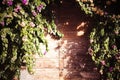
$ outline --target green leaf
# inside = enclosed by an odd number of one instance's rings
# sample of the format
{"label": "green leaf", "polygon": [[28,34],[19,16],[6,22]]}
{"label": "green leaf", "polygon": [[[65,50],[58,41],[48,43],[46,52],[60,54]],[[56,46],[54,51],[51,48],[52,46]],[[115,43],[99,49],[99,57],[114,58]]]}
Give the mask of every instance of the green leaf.
{"label": "green leaf", "polygon": [[105,32],[103,27],[100,32],[101,36],[104,36]]}
{"label": "green leaf", "polygon": [[107,51],[109,51],[109,37],[107,37],[104,42],[104,46]]}

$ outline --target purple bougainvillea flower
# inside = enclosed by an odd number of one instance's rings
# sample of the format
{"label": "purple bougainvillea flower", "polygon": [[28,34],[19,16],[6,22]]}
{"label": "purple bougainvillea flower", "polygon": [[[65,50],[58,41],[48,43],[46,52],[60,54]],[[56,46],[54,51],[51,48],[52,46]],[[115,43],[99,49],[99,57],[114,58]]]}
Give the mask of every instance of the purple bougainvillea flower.
{"label": "purple bougainvillea flower", "polygon": [[101,63],[102,65],[106,65],[106,64],[105,60],[102,60]]}
{"label": "purple bougainvillea flower", "polygon": [[45,51],[44,54],[45,56],[47,53],[47,51]]}
{"label": "purple bougainvillea flower", "polygon": [[93,52],[92,48],[89,48],[88,51],[91,56],[92,56]]}
{"label": "purple bougainvillea flower", "polygon": [[103,13],[106,15],[108,15],[108,13],[106,12]]}
{"label": "purple bougainvillea flower", "polygon": [[111,73],[113,71],[113,67],[110,67],[109,70]]}
{"label": "purple bougainvillea flower", "polygon": [[20,5],[16,5],[18,6],[13,10],[16,12],[20,11],[21,7]]}
{"label": "purple bougainvillea flower", "polygon": [[30,26],[35,27],[35,24],[32,22],[30,22]]}
{"label": "purple bougainvillea flower", "polygon": [[38,14],[34,11],[32,11],[33,16],[36,16]]}
{"label": "purple bougainvillea flower", "polygon": [[7,2],[8,6],[10,6],[14,3],[13,2],[12,0],[8,0]]}
{"label": "purple bougainvillea flower", "polygon": [[119,53],[114,57],[118,60],[120,59],[120,53]]}
{"label": "purple bougainvillea flower", "polygon": [[41,12],[41,11],[44,6],[42,3],[41,5],[37,7],[37,11],[40,12]]}
{"label": "purple bougainvillea flower", "polygon": [[118,47],[115,45],[113,45],[112,48],[115,49]]}
{"label": "purple bougainvillea flower", "polygon": [[11,0],[3,0],[2,3],[3,4],[7,4],[9,6],[13,5],[13,1]]}
{"label": "purple bougainvillea flower", "polygon": [[6,25],[5,24],[4,21],[0,22],[1,27],[2,26]]}
{"label": "purple bougainvillea flower", "polygon": [[2,2],[2,4],[5,4],[6,1],[4,0]]}
{"label": "purple bougainvillea flower", "polygon": [[28,0],[22,0],[22,2],[24,5],[28,5]]}
{"label": "purple bougainvillea flower", "polygon": [[119,33],[118,29],[117,31],[116,29],[115,34],[118,35]]}

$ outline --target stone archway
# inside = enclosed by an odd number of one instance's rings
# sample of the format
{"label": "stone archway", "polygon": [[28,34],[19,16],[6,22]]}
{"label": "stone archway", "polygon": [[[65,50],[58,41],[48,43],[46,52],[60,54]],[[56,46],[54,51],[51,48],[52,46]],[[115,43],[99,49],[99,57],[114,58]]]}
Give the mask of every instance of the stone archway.
{"label": "stone archway", "polygon": [[60,40],[56,40],[52,39],[48,34],[47,38],[49,39],[49,45],[50,51],[43,57],[36,57],[36,65],[33,69],[37,72],[33,75],[29,75],[26,71],[25,69],[21,71],[21,80],[100,80],[100,76],[95,67],[94,64],[91,59],[90,55],[89,55],[86,53],[89,46],[89,33],[91,25],[90,21],[91,21],[90,17],[86,16],[83,11],[82,12],[79,6],[78,8],[77,2],[76,4],[75,0],[61,0],[61,6],[54,5],[54,7],[52,7],[56,17],[55,20],[56,24],[58,28],[64,35],[64,37]]}

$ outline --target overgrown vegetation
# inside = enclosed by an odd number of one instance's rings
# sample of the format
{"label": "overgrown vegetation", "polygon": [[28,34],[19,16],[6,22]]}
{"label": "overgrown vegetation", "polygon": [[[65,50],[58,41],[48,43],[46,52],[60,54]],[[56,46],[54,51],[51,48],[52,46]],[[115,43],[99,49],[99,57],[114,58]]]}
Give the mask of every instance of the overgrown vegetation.
{"label": "overgrown vegetation", "polygon": [[[62,37],[62,36],[58,30],[57,32],[56,26],[53,21],[52,18],[52,12],[49,6],[55,2],[57,1],[55,0],[7,0],[1,0],[0,3],[0,80],[12,80],[15,75],[19,76],[20,72],[21,64],[26,63],[27,68],[30,73],[32,73],[32,68],[34,64],[34,55],[36,54],[40,54],[38,55],[43,56],[46,51],[48,51],[48,46],[46,38],[45,39],[46,34],[54,35],[58,38]],[[88,52],[92,57],[93,61],[95,62],[98,69],[101,74],[101,80],[119,80],[120,78],[120,8],[120,1],[118,0],[77,0],[81,7],[85,12],[86,14],[91,16],[94,20],[94,25],[91,33],[90,34],[90,42],[91,44],[89,49]]]}
{"label": "overgrown vegetation", "polygon": [[91,16],[94,20],[94,24],[92,32],[90,34],[90,42],[91,44],[89,50],[88,48],[88,53],[91,55],[93,60],[98,68],[99,71],[101,75],[101,80],[119,80],[120,78],[120,8],[119,10],[120,5],[120,1],[118,0],[77,0],[79,3],[82,9],[83,10],[84,10],[86,14],[91,15]]}
{"label": "overgrown vegetation", "polygon": [[62,36],[58,30],[57,32],[56,26],[54,23],[54,22],[50,16],[50,15],[49,16],[49,21],[46,15],[46,14],[51,14],[50,13],[51,11],[49,7],[50,5],[53,1],[51,0],[3,0],[1,1],[0,2],[0,80],[12,80],[15,75],[18,75],[19,77],[20,72],[20,68],[23,63],[25,63],[29,72],[32,73],[32,68],[34,64],[34,55],[36,54],[40,54],[38,55],[43,56],[46,51],[48,51],[48,46],[46,38],[45,39],[46,34],[55,35],[53,36],[58,36],[58,38],[62,37]]}

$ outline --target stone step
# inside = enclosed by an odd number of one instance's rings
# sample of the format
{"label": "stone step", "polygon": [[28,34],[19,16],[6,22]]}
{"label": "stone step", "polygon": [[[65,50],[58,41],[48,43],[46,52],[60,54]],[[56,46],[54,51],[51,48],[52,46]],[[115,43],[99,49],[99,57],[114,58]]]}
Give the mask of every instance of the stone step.
{"label": "stone step", "polygon": [[34,69],[48,69],[49,68],[54,69],[58,69],[59,67],[59,59],[42,59],[38,58],[38,60],[37,58],[35,62],[36,66],[35,64]]}
{"label": "stone step", "polygon": [[[78,48],[79,48],[83,49],[81,47],[87,46],[88,45],[84,43],[84,42],[88,41],[81,38],[80,40],[79,38],[79,42],[69,41],[67,42],[66,47],[67,49],[71,48],[70,49],[72,48],[77,50]],[[80,50],[78,50],[78,51],[79,51]]]}
{"label": "stone step", "polygon": [[82,71],[80,70],[85,71],[92,71],[96,69],[96,67],[95,67],[93,62],[90,58],[86,56],[87,57],[78,56],[80,57],[73,56],[75,57],[71,56],[69,56],[63,59],[64,61],[63,60],[64,66],[64,68],[70,70]]}
{"label": "stone step", "polygon": [[90,72],[81,71],[73,70],[69,70],[66,69],[62,70],[61,76],[65,79],[63,80],[100,80],[100,74],[92,71]]}
{"label": "stone step", "polygon": [[[59,69],[36,69],[36,71],[34,75],[34,80],[59,80]],[[30,79],[29,78],[29,80],[30,80]]]}
{"label": "stone step", "polygon": [[92,79],[96,79],[96,80],[100,79],[100,74],[96,72],[80,72],[80,75],[84,78]]}

